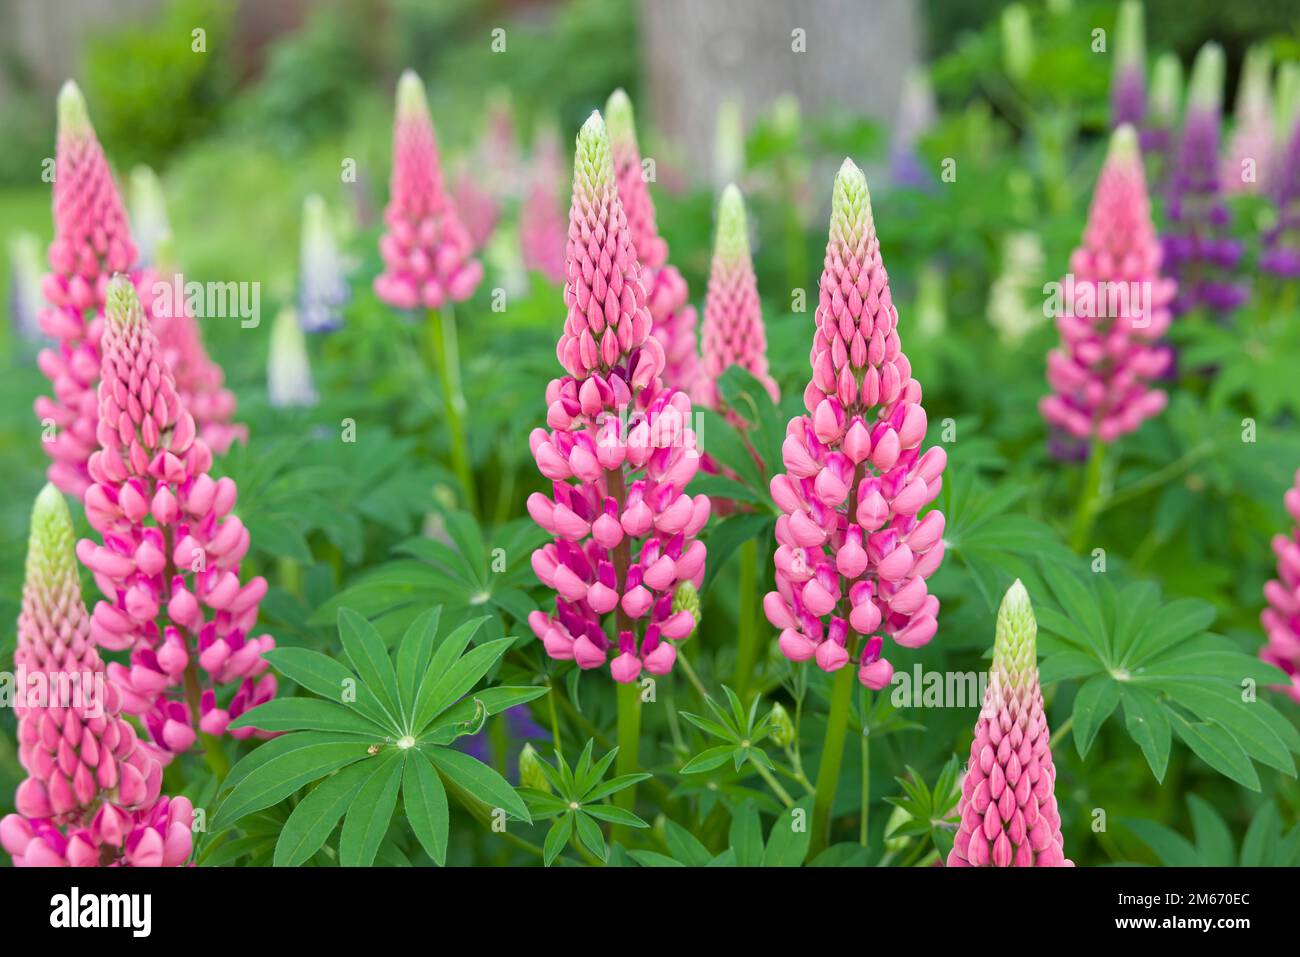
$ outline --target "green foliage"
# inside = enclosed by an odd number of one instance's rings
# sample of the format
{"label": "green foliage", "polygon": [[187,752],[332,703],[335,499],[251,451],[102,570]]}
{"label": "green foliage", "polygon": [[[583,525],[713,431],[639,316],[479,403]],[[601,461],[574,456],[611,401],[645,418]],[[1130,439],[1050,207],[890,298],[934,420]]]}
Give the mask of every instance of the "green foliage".
{"label": "green foliage", "polygon": [[1172,867],[1291,867],[1300,866],[1300,824],[1285,832],[1273,801],[1265,801],[1259,807],[1250,823],[1238,849],[1229,827],[1211,804],[1194,794],[1187,794],[1187,800],[1194,831],[1195,842],[1190,842],[1180,833],[1166,826],[1150,820],[1124,818],[1120,823],[1138,837],[1156,856],[1162,865]]}
{"label": "green foliage", "polygon": [[[449,821],[449,792],[476,814],[496,807],[527,823],[532,818],[514,789],[495,771],[449,746],[458,738],[481,730],[487,717],[545,694],[545,688],[497,687],[473,691],[513,641],[505,637],[466,651],[483,618],[440,634],[440,608],[425,612],[410,625],[393,655],[364,616],[344,607],[338,614],[338,627],[348,665],[306,648],[278,648],[266,656],[278,671],[319,697],[279,697],[241,716],[231,725],[284,733],[245,757],[223,782],[223,795],[212,824],[220,830],[275,805],[314,782],[319,782],[293,808],[275,841],[274,864],[293,867],[315,856],[343,820],[337,847],[339,864],[349,866],[373,864],[388,831],[400,793],[406,819],[424,851],[439,865],[446,861]],[[255,822],[244,838],[257,835]]]}

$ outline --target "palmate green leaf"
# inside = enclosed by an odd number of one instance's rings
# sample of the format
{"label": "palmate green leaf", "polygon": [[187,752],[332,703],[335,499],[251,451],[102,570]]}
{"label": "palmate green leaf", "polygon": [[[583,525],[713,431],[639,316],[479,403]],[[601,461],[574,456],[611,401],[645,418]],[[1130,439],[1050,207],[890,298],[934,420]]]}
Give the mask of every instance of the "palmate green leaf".
{"label": "palmate green leaf", "polygon": [[739,415],[747,424],[745,433],[763,464],[763,472],[767,475],[775,474],[782,467],[781,445],[784,440],[786,426],[790,418],[772,400],[766,389],[750,371],[739,365],[731,365],[718,378],[719,395],[725,405]]}
{"label": "palmate green leaf", "polygon": [[1261,788],[1258,777],[1248,756],[1234,737],[1217,724],[1190,721],[1171,711],[1171,723],[1174,730],[1189,748],[1212,768],[1251,790],[1257,791]]}
{"label": "palmate green leaf", "polygon": [[720,723],[689,712],[679,712],[680,717],[709,734],[722,740],[738,744],[740,739],[734,731]]}
{"label": "palmate green leaf", "polygon": [[446,513],[443,517],[447,531],[468,566],[474,574],[476,584],[484,584],[487,571],[487,555],[477,520],[466,512],[455,511]]}
{"label": "palmate green leaf", "polygon": [[384,642],[367,619],[348,608],[340,608],[338,615],[338,630],[344,651],[363,684],[372,690],[394,724],[400,727],[404,724],[396,673]]}
{"label": "palmate green leaf", "polygon": [[534,788],[520,787],[516,789],[528,806],[535,823],[545,820],[566,812],[571,809],[571,801]]}
{"label": "palmate green leaf", "polygon": [[1176,831],[1156,822],[1141,819],[1121,818],[1120,823],[1136,835],[1155,852],[1163,865],[1169,867],[1195,867],[1200,863],[1196,850],[1189,841]]}
{"label": "palmate green leaf", "polygon": [[650,778],[651,774],[644,772],[635,772],[618,776],[604,783],[598,783],[580,798],[583,805],[592,804],[618,792]]}
{"label": "palmate green leaf", "polygon": [[[1296,841],[1289,848],[1286,840],[1279,840],[1281,823],[1275,804],[1270,800],[1264,802],[1255,815],[1243,839],[1239,863],[1243,867],[1268,866],[1292,867],[1296,862]],[[1300,834],[1299,828],[1292,834]]]}
{"label": "palmate green leaf", "polygon": [[[309,649],[293,647],[278,647],[263,654],[275,669],[298,684],[329,701],[341,703],[380,725],[388,726],[387,716],[371,691],[358,681],[357,676],[342,664],[327,656]],[[354,693],[354,700],[347,700],[345,694],[350,688]]]}
{"label": "palmate green leaf", "polygon": [[746,867],[757,867],[763,863],[764,844],[760,825],[759,812],[752,801],[747,801],[733,812],[729,835],[729,847],[735,853],[737,866]]}
{"label": "palmate green leaf", "polygon": [[703,773],[720,767],[739,749],[731,745],[723,745],[707,749],[691,758],[680,768],[679,773],[684,774]]}
{"label": "palmate green leaf", "polygon": [[230,723],[232,729],[248,727],[275,732],[303,730],[346,732],[383,740],[389,733],[386,729],[358,713],[338,704],[318,698],[297,697],[273,699],[246,712]]}
{"label": "palmate green leaf", "polygon": [[514,638],[502,638],[477,647],[468,652],[444,672],[435,671],[432,665],[428,670],[416,697],[415,712],[411,726],[416,734],[422,733],[436,717],[467,694],[497,662],[514,643]]}
{"label": "palmate green leaf", "polygon": [[638,828],[648,828],[649,824],[633,813],[625,809],[613,805],[593,804],[582,807],[583,812],[595,818],[615,824]]}
{"label": "palmate green leaf", "polygon": [[[356,736],[327,732],[299,731],[273,740],[257,749],[232,769],[228,784],[233,779],[230,790],[214,816],[213,825],[232,822],[247,814],[277,803],[305,785],[338,768],[366,758],[369,742]],[[242,770],[241,766],[256,759],[249,770]]]}
{"label": "palmate green leaf", "polygon": [[1115,659],[1121,663],[1125,661],[1131,647],[1148,626],[1160,605],[1160,593],[1158,588],[1150,582],[1136,582],[1127,585],[1117,599],[1117,608],[1112,638]]}
{"label": "palmate green leaf", "polygon": [[375,616],[436,593],[445,586],[445,575],[421,561],[391,561],[380,566],[340,592],[315,611],[308,620],[310,625],[327,625],[335,621],[339,607],[348,607],[365,616]]}
{"label": "palmate green leaf", "polygon": [[345,817],[339,845],[340,864],[349,867],[367,867],[372,864],[391,822],[401,781],[406,751],[391,748],[380,756],[378,765],[357,794]]}
{"label": "palmate green leaf", "polygon": [[762,862],[764,867],[798,867],[802,865],[809,849],[811,838],[811,830],[806,826],[795,829],[796,812],[802,812],[804,822],[810,819],[812,798],[805,798],[792,808],[788,809],[778,816],[770,831]]}
{"label": "palmate green leaf", "polygon": [[564,848],[573,832],[575,812],[570,811],[557,819],[552,825],[548,831],[543,844],[543,855],[544,865],[549,867]]}
{"label": "palmate green leaf", "polygon": [[273,861],[275,867],[295,867],[310,859],[324,844],[361,788],[371,776],[372,770],[368,763],[357,762],[322,780],[292,811],[276,842]]}
{"label": "palmate green leaf", "polygon": [[1074,701],[1073,716],[1074,741],[1080,757],[1085,757],[1101,725],[1113,712],[1120,700],[1120,685],[1109,675],[1096,675],[1088,680],[1079,690]]}
{"label": "palmate green leaf", "polygon": [[416,690],[420,680],[425,674],[436,644],[441,614],[441,607],[421,613],[408,627],[398,647],[395,665],[398,679],[400,703],[405,714],[413,714]]}
{"label": "palmate green leaf", "polygon": [[1043,563],[1042,572],[1062,611],[1077,625],[1087,640],[1089,646],[1108,669],[1113,661],[1106,626],[1099,609],[1097,592],[1090,581],[1086,584],[1074,570],[1049,563]]}
{"label": "palmate green leaf", "polygon": [[414,748],[407,757],[402,786],[402,797],[407,818],[422,847],[439,866],[445,865],[449,830],[449,810],[446,792],[438,773],[422,751]]}
{"label": "palmate green leaf", "polygon": [[1181,678],[1209,677],[1227,680],[1240,687],[1240,682],[1249,679],[1259,684],[1269,685],[1283,683],[1287,679],[1281,670],[1257,658],[1237,651],[1205,650],[1186,653],[1180,648],[1169,652],[1136,668],[1133,673],[1136,680],[1158,677]]}
{"label": "palmate green leaf", "polygon": [[1211,805],[1194,794],[1188,794],[1187,799],[1192,820],[1196,846],[1200,864],[1204,866],[1228,867],[1237,865],[1235,843],[1228,827]]}
{"label": "palmate green leaf", "polygon": [[582,811],[577,811],[574,815],[577,835],[580,842],[585,847],[602,862],[605,860],[607,852],[604,837],[598,824],[592,817]]}
{"label": "palmate green leaf", "polygon": [[1040,683],[1045,686],[1060,681],[1093,675],[1102,670],[1102,665],[1096,658],[1084,652],[1067,650],[1047,657],[1039,664],[1039,673]]}
{"label": "palmate green leaf", "polygon": [[[575,788],[584,800],[597,800],[589,797],[601,781],[616,757],[619,749],[615,747],[608,752],[601,759],[590,765],[586,773],[575,772]],[[588,747],[594,742],[589,738]]]}
{"label": "palmate green leaf", "polygon": [[1214,621],[1215,613],[1213,606],[1196,599],[1185,598],[1175,600],[1164,605],[1145,623],[1141,632],[1130,647],[1122,665],[1132,670],[1142,663],[1181,643],[1204,632]]}
{"label": "palmate green leaf", "polygon": [[1121,688],[1125,725],[1128,734],[1139,746],[1157,781],[1163,783],[1169,756],[1172,732],[1163,707],[1153,695],[1143,689],[1127,685]]}
{"label": "palmate green leaf", "polygon": [[[1263,701],[1243,702],[1238,691],[1231,686],[1222,683],[1185,680],[1158,679],[1143,681],[1144,685],[1164,692],[1174,701],[1190,710],[1202,719],[1215,723],[1228,732],[1248,755],[1295,777],[1295,766],[1282,737],[1274,730],[1266,716],[1276,714],[1270,705]],[[1281,724],[1295,734],[1290,725],[1282,719]]]}
{"label": "palmate green leaf", "polygon": [[530,824],[531,817],[525,804],[511,785],[494,770],[465,754],[448,748],[438,747],[420,748],[438,771],[490,808],[502,808],[516,818]]}
{"label": "palmate green leaf", "polygon": [[669,851],[673,858],[689,866],[698,867],[706,865],[713,856],[694,834],[670,819],[664,821],[665,833],[665,840]]}

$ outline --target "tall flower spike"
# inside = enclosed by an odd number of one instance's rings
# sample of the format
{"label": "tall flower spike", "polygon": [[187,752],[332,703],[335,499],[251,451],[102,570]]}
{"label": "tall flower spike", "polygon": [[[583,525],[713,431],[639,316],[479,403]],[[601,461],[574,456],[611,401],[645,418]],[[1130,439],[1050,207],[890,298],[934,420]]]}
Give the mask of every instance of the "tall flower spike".
{"label": "tall flower spike", "polygon": [[160,798],[161,764],[138,742],[133,726],[120,716],[120,694],[105,678],[104,666],[90,639],[90,619],[81,598],[70,514],[60,492],[50,483],[38,495],[33,512],[15,659],[23,689],[36,688],[35,675],[40,677],[48,695],[41,701],[23,700],[17,703],[19,759],[29,776],[20,784],[14,801],[18,812],[0,820],[0,843],[19,866],[95,866],[101,864],[183,864],[192,846],[188,819],[176,833],[163,833],[148,861],[140,852],[140,821],[168,798]]}
{"label": "tall flower spike", "polygon": [[[41,352],[37,363],[53,386],[53,396],[40,396],[34,404],[37,417],[59,429],[54,439],[43,444],[52,461],[47,476],[62,490],[80,497],[90,482],[85,465],[95,445],[97,399],[95,392],[100,363],[99,342],[103,326],[104,294],[111,275],[133,269],[138,257],[121,198],[88,116],[85,101],[75,83],[67,81],[58,96],[58,134],[53,191],[54,239],[48,250],[49,271],[42,283],[42,292],[49,305],[40,315],[40,328],[56,345]],[[140,294],[147,302],[153,279],[145,272],[131,274]]]}
{"label": "tall flower spike", "polygon": [[394,128],[394,148],[389,202],[383,215],[387,229],[378,243],[385,270],[374,281],[375,294],[384,302],[399,309],[440,308],[448,301],[459,302],[471,297],[483,275],[482,263],[472,258],[473,244],[446,189],[433,128],[422,82],[414,72],[407,70],[399,80]]}
{"label": "tall flower spike", "polygon": [[1145,48],[1144,9],[1140,0],[1126,0],[1121,4],[1116,31],[1116,49],[1111,90],[1111,124],[1113,129],[1125,124],[1140,126],[1145,116]]}
{"label": "tall flower spike", "polygon": [[1278,146],[1275,140],[1271,84],[1272,57],[1269,47],[1258,45],[1248,50],[1244,60],[1233,114],[1234,128],[1227,155],[1223,159],[1222,178],[1228,193],[1270,193],[1274,162]]}
{"label": "tall flower spike", "polygon": [[1144,156],[1155,159],[1158,164],[1161,178],[1157,181],[1162,183],[1168,167],[1180,116],[1183,80],[1182,63],[1174,53],[1164,53],[1157,58],[1152,73],[1152,79],[1146,119],[1141,128],[1140,145]]}
{"label": "tall flower spike", "polygon": [[961,822],[947,861],[948,866],[1074,866],[1063,854],[1060,818],[1054,793],[1055,774],[1037,669],[1036,622],[1027,591],[1018,579],[1010,586],[999,608],[993,657],[986,694],[976,728],[958,807]]}
{"label": "tall flower spike", "polygon": [[1174,164],[1166,184],[1166,213],[1169,220],[1168,233],[1162,237],[1166,266],[1179,282],[1178,294],[1172,306],[1175,316],[1202,307],[1222,317],[1245,302],[1245,290],[1233,281],[1233,273],[1242,253],[1242,245],[1229,234],[1229,212],[1222,199],[1219,150],[1224,64],[1223,50],[1216,44],[1208,43],[1199,52],[1194,66],[1184,125]]}
{"label": "tall flower spike", "polygon": [[837,174],[811,356],[812,378],[803,395],[808,414],[790,420],[782,452],[786,472],[771,479],[771,493],[783,513],[776,521],[776,589],[763,599],[767,619],[780,631],[779,648],[793,662],[814,658],[822,669],[834,672],[850,662],[857,650],[858,678],[875,691],[888,685],[893,668],[883,656],[883,633],[905,648],[928,644],[937,630],[938,599],[927,592],[926,580],[942,560],[944,517],[939,511],[918,515],[940,492],[947,454],[938,446],[920,454],[927,424],[919,386],[901,349],[897,316],[881,254],[865,177],[847,158]]}
{"label": "tall flower spike", "polygon": [[546,126],[537,133],[532,160],[532,178],[521,206],[519,227],[521,251],[525,268],[540,272],[552,283],[563,284],[565,276],[566,225],[561,208],[561,198],[563,157],[558,133],[553,126]]}
{"label": "tall flower spike", "polygon": [[[662,383],[663,349],[651,335],[641,270],[617,190],[608,136],[600,115],[594,112],[577,136],[564,296],[568,312],[556,354],[568,374],[548,384],[548,431],[536,428],[530,437],[530,447],[541,473],[553,483],[552,496],[536,492],[527,499],[529,514],[556,539],[533,553],[532,565],[541,583],[557,592],[554,614],[534,612],[528,621],[552,658],[576,661],[584,670],[602,666],[612,654],[611,675],[621,683],[631,682],[643,671],[668,674],[676,658],[675,643],[691,636],[696,618],[689,610],[673,608],[675,590],[680,583],[702,584],[706,546],[695,538],[711,514],[709,498],[682,492],[700,466],[688,396]],[[613,612],[617,647],[608,638],[602,622]]]}
{"label": "tall flower spike", "polygon": [[689,392],[693,387],[699,371],[696,340],[696,311],[688,302],[688,288],[680,273],[667,262],[668,246],[658,232],[655,209],[645,178],[636,132],[632,105],[624,90],[618,89],[610,96],[606,108],[613,161],[619,197],[624,209],[636,256],[641,264],[654,336],[662,346],[665,356],[663,380],[667,386]]}
{"label": "tall flower spike", "polygon": [[1271,542],[1278,562],[1278,578],[1265,583],[1264,594],[1269,604],[1261,614],[1261,623],[1269,640],[1260,653],[1260,658],[1284,671],[1290,678],[1290,684],[1283,687],[1292,699],[1300,703],[1300,469],[1295,475],[1295,484],[1285,494],[1284,503],[1288,513],[1296,524],[1290,536],[1279,534]]}
{"label": "tall flower spike", "polygon": [[342,311],[351,295],[346,275],[346,266],[338,244],[325,202],[319,195],[313,194],[304,199],[299,263],[298,317],[304,331],[312,333],[337,331],[343,324]]}
{"label": "tall flower spike", "polygon": [[291,308],[283,308],[277,315],[271,329],[267,365],[267,382],[268,400],[273,407],[281,408],[314,406],[319,398],[313,383],[310,361],[301,324]]}
{"label": "tall flower spike", "polygon": [[[223,733],[231,719],[274,696],[275,680],[261,654],[275,646],[270,635],[253,636],[259,605],[268,585],[260,576],[241,585],[238,567],[250,544],[249,532],[231,512],[238,492],[232,478],[211,479],[212,458],[181,398],[130,282],[116,276],[108,285],[97,435],[101,447],[88,461],[92,484],[84,499],[87,519],[103,541],[80,540],[76,552],[108,599],[96,603],[90,627],[95,644],[113,651],[131,650],[129,665],[111,663],[107,672],[121,694],[123,711],[141,716],[155,748],[164,760],[194,744],[197,727],[212,736]],[[218,703],[217,688],[238,684],[224,705]],[[247,737],[250,729],[231,732],[236,737]]]}
{"label": "tall flower spike", "polygon": [[714,409],[719,403],[717,380],[729,366],[738,365],[749,371],[764,385],[774,401],[779,401],[779,390],[768,372],[765,334],[759,297],[751,259],[745,205],[740,191],[733,183],[725,187],[719,202],[716,239],[703,319],[703,367],[695,388],[695,402]]}
{"label": "tall flower spike", "polygon": [[1039,403],[1044,418],[1052,425],[1077,438],[1111,443],[1163,410],[1167,396],[1149,385],[1167,369],[1170,352],[1157,344],[1172,320],[1169,308],[1175,293],[1175,282],[1161,276],[1161,249],[1151,220],[1141,157],[1134,128],[1124,125],[1112,135],[1111,147],[1097,184],[1082,245],[1074,251],[1062,288],[1067,292],[1056,321],[1063,345],[1048,355],[1047,378],[1054,391]]}
{"label": "tall flower spike", "polygon": [[1264,236],[1264,249],[1260,258],[1260,268],[1284,279],[1300,279],[1300,64],[1286,63],[1280,75],[1279,89],[1279,127],[1285,130],[1280,141],[1284,145],[1277,159],[1276,168],[1269,176],[1273,180],[1269,191],[1276,207],[1277,220]]}

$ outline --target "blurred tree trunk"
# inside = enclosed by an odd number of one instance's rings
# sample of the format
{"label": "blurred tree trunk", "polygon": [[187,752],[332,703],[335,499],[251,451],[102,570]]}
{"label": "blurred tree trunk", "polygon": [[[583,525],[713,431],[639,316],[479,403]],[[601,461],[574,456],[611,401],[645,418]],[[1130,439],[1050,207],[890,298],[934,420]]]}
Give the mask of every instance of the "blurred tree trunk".
{"label": "blurred tree trunk", "polygon": [[658,130],[682,149],[693,179],[706,180],[711,168],[717,107],[728,97],[738,99],[747,125],[783,93],[795,93],[805,114],[836,107],[892,125],[896,115],[905,76],[916,60],[920,45],[919,13],[913,0],[639,0],[643,64],[651,117]]}

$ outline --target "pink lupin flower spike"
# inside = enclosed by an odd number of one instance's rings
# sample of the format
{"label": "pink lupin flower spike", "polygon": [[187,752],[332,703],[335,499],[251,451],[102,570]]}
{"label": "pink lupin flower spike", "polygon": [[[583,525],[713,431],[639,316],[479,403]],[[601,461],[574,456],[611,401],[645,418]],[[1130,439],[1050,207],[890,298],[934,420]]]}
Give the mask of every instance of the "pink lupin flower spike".
{"label": "pink lupin flower spike", "polygon": [[1028,594],[1018,578],[1007,591],[998,612],[993,659],[983,705],[976,727],[958,809],[961,822],[947,861],[947,866],[1074,866],[1064,855],[1059,813],[1054,792],[1055,774],[1037,669],[1036,622]]}
{"label": "pink lupin flower spike", "polygon": [[[98,378],[105,289],[112,274],[129,272],[138,258],[122,200],[87,113],[85,101],[75,83],[67,81],[58,97],[58,133],[53,191],[54,239],[48,250],[49,273],[42,280],[42,293],[50,306],[39,314],[40,328],[56,345],[41,352],[37,364],[53,385],[53,396],[40,396],[34,404],[37,417],[59,429],[53,440],[43,443],[52,460],[47,477],[61,490],[80,497],[90,482],[85,465],[94,447],[97,402],[95,388]],[[152,278],[148,272],[136,272],[131,275],[147,305]]]}
{"label": "pink lupin flower spike", "polygon": [[1261,624],[1268,637],[1267,644],[1260,650],[1260,658],[1284,671],[1290,678],[1290,684],[1282,687],[1292,699],[1300,703],[1300,469],[1295,475],[1295,485],[1286,492],[1284,500],[1287,511],[1296,524],[1290,536],[1279,534],[1272,541],[1278,564],[1278,578],[1265,583],[1264,593],[1269,605],[1261,612]]}
{"label": "pink lupin flower spike", "polygon": [[766,388],[774,402],[779,401],[779,390],[768,372],[765,334],[756,282],[751,259],[744,202],[739,189],[733,183],[724,189],[719,204],[716,240],[704,311],[702,369],[694,390],[695,402],[716,409],[719,403],[717,380],[729,366],[738,365],[752,373]]}
{"label": "pink lupin flower spike", "polygon": [[[577,140],[567,255],[565,301],[568,312],[556,354],[568,374],[549,383],[547,423],[551,430],[535,429],[529,441],[540,472],[554,483],[552,496],[534,492],[526,503],[533,519],[556,539],[533,553],[532,565],[541,582],[558,593],[554,613],[534,612],[528,621],[552,659],[574,660],[584,670],[602,666],[613,656],[610,673],[620,684],[634,681],[641,672],[668,674],[676,658],[675,642],[688,638],[695,626],[691,611],[673,611],[674,590],[684,582],[701,585],[707,549],[695,537],[710,517],[709,498],[682,492],[699,467],[688,395],[665,387],[659,377],[665,361],[661,345],[652,337],[641,270],[618,195],[608,137],[600,114],[592,113]],[[617,648],[607,638],[602,622],[611,611],[616,617]]]}
{"label": "pink lupin flower spike", "polygon": [[[96,603],[90,627],[95,644],[113,651],[131,650],[129,666],[113,662],[107,672],[122,696],[123,711],[141,716],[152,742],[164,761],[195,743],[197,730],[218,736],[237,715],[274,696],[275,680],[261,654],[275,646],[270,635],[253,636],[260,602],[268,586],[261,576],[240,584],[239,565],[249,546],[249,532],[232,512],[237,492],[229,477],[214,481],[209,474],[213,458],[183,403],[130,283],[118,276],[107,287],[98,433],[100,448],[88,461],[92,484],[84,498],[88,522],[102,536],[102,545],[83,538],[76,553],[109,599]],[[218,706],[214,687],[240,683],[228,706]],[[232,732],[233,737],[247,737],[250,728]],[[208,688],[201,688],[200,671],[207,675]]]}
{"label": "pink lupin flower spike", "polygon": [[414,72],[407,70],[399,80],[394,128],[394,149],[389,202],[384,215],[387,229],[379,242],[385,270],[374,280],[375,293],[382,301],[400,309],[439,308],[447,301],[459,302],[471,297],[483,274],[481,263],[472,258],[474,245],[446,189],[423,85]]}
{"label": "pink lupin flower spike", "polygon": [[784,472],[771,479],[771,493],[783,513],[776,522],[776,589],[763,599],[770,624],[781,630],[778,647],[792,662],[813,659],[828,672],[850,663],[860,635],[864,639],[857,660],[859,681],[875,691],[889,684],[893,668],[883,656],[882,632],[904,648],[928,644],[937,630],[938,599],[927,592],[926,581],[942,560],[944,517],[939,511],[918,515],[940,492],[947,454],[938,446],[920,454],[927,422],[920,391],[898,337],[898,319],[881,256],[866,181],[861,171],[847,158],[837,176],[811,358],[813,376],[803,396],[808,415],[791,419],[783,447]]}
{"label": "pink lupin flower spike", "polygon": [[668,246],[658,232],[655,209],[644,174],[631,101],[620,88],[610,96],[606,107],[613,160],[619,195],[626,217],[636,255],[642,266],[653,335],[663,347],[666,363],[661,377],[667,386],[690,392],[694,387],[699,370],[696,340],[696,312],[688,301],[689,292],[685,281],[675,267],[667,264]]}
{"label": "pink lupin flower spike", "polygon": [[1070,275],[1061,286],[1067,291],[1057,323],[1063,344],[1048,355],[1047,379],[1054,391],[1040,401],[1040,411],[1048,422],[1078,438],[1110,443],[1164,410],[1166,394],[1149,384],[1164,372],[1171,356],[1158,342],[1169,326],[1176,283],[1160,275],[1161,248],[1151,220],[1143,169],[1134,129],[1126,124],[1115,131],[1095,192],[1082,245],[1071,254]]}
{"label": "pink lupin flower spike", "polygon": [[554,128],[548,126],[538,133],[532,160],[533,175],[521,206],[519,227],[522,258],[526,268],[540,272],[553,283],[560,284],[564,282],[567,225],[561,208],[562,164],[561,144]]}
{"label": "pink lupin flower spike", "polygon": [[[42,676],[47,698],[17,702],[19,759],[28,774],[15,795],[16,812],[0,820],[0,843],[19,866],[88,866],[139,862],[137,822],[169,799],[159,796],[162,775],[161,764],[139,743],[132,725],[121,717],[119,693],[105,677],[104,666],[90,638],[90,619],[81,598],[70,513],[59,491],[48,483],[35,501],[14,659],[25,691],[38,687],[32,676]],[[189,820],[178,834],[162,836],[151,864],[182,864],[192,849]]]}

